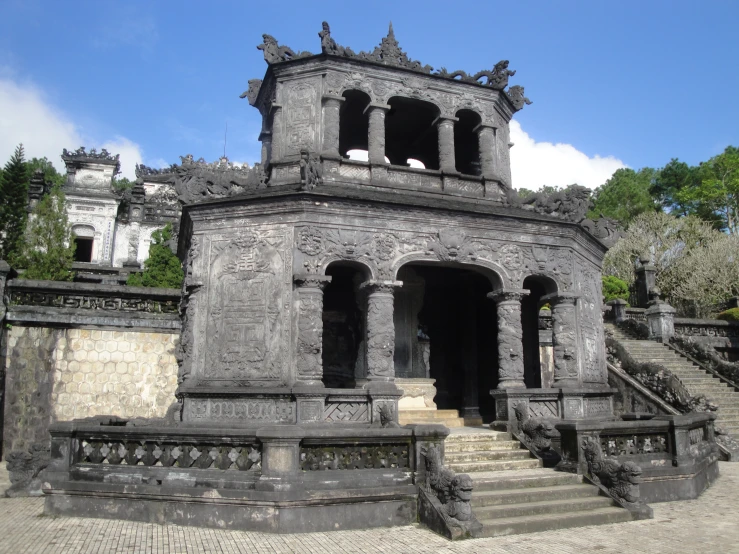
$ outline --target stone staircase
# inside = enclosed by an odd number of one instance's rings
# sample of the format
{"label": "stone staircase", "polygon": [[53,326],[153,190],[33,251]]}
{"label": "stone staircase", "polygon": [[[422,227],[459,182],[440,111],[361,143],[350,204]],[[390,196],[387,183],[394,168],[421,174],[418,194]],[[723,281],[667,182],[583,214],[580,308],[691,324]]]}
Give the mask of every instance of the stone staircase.
{"label": "stone staircase", "polygon": [[663,366],[675,375],[685,386],[692,396],[703,394],[718,406],[716,426],[720,427],[732,436],[739,436],[739,393],[716,377],[668,347],[656,341],[636,339],[616,326],[608,325],[615,339],[619,341],[633,358],[641,362],[652,362]]}
{"label": "stone staircase", "polygon": [[617,506],[610,498],[599,495],[599,489],[583,482],[579,476],[540,467],[540,463],[508,433],[494,431],[484,428],[453,428],[445,443],[445,465],[456,472],[468,473],[474,481],[472,504],[474,513],[483,525],[483,537],[490,537],[600,524],[623,522],[632,520],[630,512]]}
{"label": "stone staircase", "polygon": [[398,411],[398,420],[400,425],[415,424],[439,424],[444,425],[449,428],[459,428],[464,427],[464,419],[460,417],[457,410],[443,410],[421,409],[402,409]]}

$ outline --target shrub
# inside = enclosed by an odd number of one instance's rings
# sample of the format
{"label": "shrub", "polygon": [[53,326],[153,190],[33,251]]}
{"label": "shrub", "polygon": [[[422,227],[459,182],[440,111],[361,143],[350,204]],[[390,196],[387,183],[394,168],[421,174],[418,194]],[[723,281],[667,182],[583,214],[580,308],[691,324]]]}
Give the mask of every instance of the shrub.
{"label": "shrub", "polygon": [[717,319],[727,321],[739,321],[739,308],[732,308],[722,312],[717,315]]}
{"label": "shrub", "polygon": [[149,250],[149,257],[144,263],[144,271],[140,273],[132,273],[127,280],[127,285],[134,286],[154,287],[177,288],[181,287],[184,277],[184,273],[180,261],[167,244],[172,238],[172,228],[170,223],[163,228],[152,233],[152,240]]}
{"label": "shrub", "polygon": [[613,275],[602,276],[603,293],[606,302],[617,299],[629,300],[629,286],[627,282]]}

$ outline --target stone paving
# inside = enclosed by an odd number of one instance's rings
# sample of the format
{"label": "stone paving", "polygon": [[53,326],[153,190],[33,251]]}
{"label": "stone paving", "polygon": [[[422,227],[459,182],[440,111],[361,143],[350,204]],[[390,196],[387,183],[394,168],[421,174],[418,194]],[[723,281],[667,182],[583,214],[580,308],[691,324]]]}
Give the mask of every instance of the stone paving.
{"label": "stone paving", "polygon": [[653,504],[655,518],[651,520],[452,543],[417,526],[378,530],[286,535],[276,535],[108,520],[45,517],[42,513],[43,498],[0,499],[0,553],[78,553],[82,554],[113,553],[287,553],[429,553],[440,554],[463,553],[537,553],[545,551],[549,554],[578,552],[619,553],[679,552],[684,553],[739,552],[739,464],[722,463],[720,480],[700,498],[693,501]]}

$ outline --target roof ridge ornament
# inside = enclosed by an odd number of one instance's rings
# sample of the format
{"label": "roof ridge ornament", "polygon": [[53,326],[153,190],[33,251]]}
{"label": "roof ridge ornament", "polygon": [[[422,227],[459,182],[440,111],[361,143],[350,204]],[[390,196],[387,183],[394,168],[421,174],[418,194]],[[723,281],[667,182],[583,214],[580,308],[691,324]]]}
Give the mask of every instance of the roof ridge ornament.
{"label": "roof ridge ornament", "polygon": [[[508,85],[509,79],[517,71],[509,69],[509,60],[502,60],[495,64],[491,70],[483,70],[473,74],[460,70],[450,72],[443,67],[435,71],[432,66],[410,58],[401,48],[395,36],[393,25],[390,21],[387,35],[371,52],[363,51],[356,53],[350,48],[339,44],[331,37],[331,31],[328,22],[322,21],[322,29],[318,34],[321,41],[321,54],[366,61],[393,67],[397,67],[428,75],[432,75],[491,88],[503,92]],[[265,61],[270,65],[315,55],[307,51],[297,53],[287,46],[280,46],[275,38],[267,34],[263,34],[263,44],[257,45],[258,49],[263,51]],[[517,85],[507,91],[507,95],[517,112],[527,104],[531,104],[530,100],[523,95],[523,87]],[[256,100],[257,86],[252,87],[250,82],[250,89],[241,96]]]}

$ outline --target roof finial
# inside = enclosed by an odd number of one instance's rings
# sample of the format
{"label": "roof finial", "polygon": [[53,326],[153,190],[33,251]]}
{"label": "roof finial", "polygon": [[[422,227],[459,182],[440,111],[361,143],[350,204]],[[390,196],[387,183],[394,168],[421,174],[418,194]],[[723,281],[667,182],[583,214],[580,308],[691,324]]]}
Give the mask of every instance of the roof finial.
{"label": "roof finial", "polygon": [[392,21],[390,21],[389,26],[388,38],[389,37],[395,40],[393,26]]}

